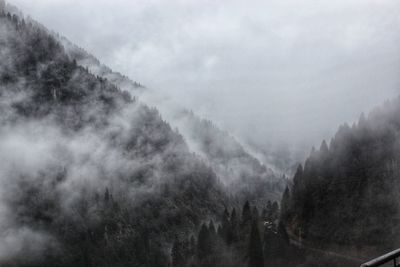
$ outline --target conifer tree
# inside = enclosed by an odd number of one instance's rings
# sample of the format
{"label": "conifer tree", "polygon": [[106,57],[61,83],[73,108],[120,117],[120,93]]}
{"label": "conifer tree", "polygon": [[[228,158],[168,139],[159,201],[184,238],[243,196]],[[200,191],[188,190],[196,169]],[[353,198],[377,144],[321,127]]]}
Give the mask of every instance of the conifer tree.
{"label": "conifer tree", "polygon": [[251,227],[251,230],[248,247],[248,254],[247,252],[248,260],[248,267],[263,267],[264,265],[264,260],[263,256],[262,245],[259,231],[258,227],[258,223],[254,220]]}
{"label": "conifer tree", "polygon": [[229,213],[227,209],[225,209],[223,214],[222,217],[221,229],[219,234],[223,241],[224,239],[225,243],[228,243],[228,238],[230,231],[231,233],[230,217]]}
{"label": "conifer tree", "polygon": [[106,190],[104,194],[104,199],[105,203],[108,203],[110,199],[110,195],[109,190],[107,187]]}
{"label": "conifer tree", "polygon": [[271,213],[272,221],[276,221],[274,220],[278,219],[279,213],[279,206],[277,202],[275,200],[272,205]]}
{"label": "conifer tree", "polygon": [[209,224],[209,235],[211,236],[215,236],[216,234],[216,230],[213,220],[211,220]]}
{"label": "conifer tree", "polygon": [[272,203],[269,199],[268,201],[265,209],[266,211],[266,220],[270,222],[271,220],[272,222]]}
{"label": "conifer tree", "polygon": [[256,206],[254,206],[252,211],[252,215],[254,219],[258,221],[260,216],[259,212]]}
{"label": "conifer tree", "polygon": [[235,207],[232,211],[230,219],[230,231],[228,234],[228,242],[226,243],[231,244],[237,242],[239,239],[239,224],[237,216],[237,215]]}
{"label": "conifer tree", "polygon": [[286,221],[289,215],[290,203],[290,192],[288,186],[285,189],[285,190],[282,197],[281,204],[280,220],[282,221]]}
{"label": "conifer tree", "polygon": [[185,260],[184,249],[182,244],[178,238],[176,238],[173,244],[172,251],[171,250],[172,263],[172,267],[184,267],[185,265]]}
{"label": "conifer tree", "polygon": [[201,258],[207,257],[208,249],[209,249],[208,245],[208,235],[209,237],[208,227],[203,223],[200,230],[198,237],[197,248],[197,254],[199,259],[203,259]]}
{"label": "conifer tree", "polygon": [[193,235],[190,237],[189,244],[189,252],[190,256],[194,256],[196,253],[196,241],[194,236]]}
{"label": "conifer tree", "polygon": [[250,223],[252,219],[251,207],[250,206],[249,201],[246,201],[243,207],[242,212],[242,224],[244,225]]}
{"label": "conifer tree", "polygon": [[325,140],[323,140],[322,144],[321,142],[320,151],[320,155],[324,157],[326,157],[329,151],[328,145],[327,144]]}

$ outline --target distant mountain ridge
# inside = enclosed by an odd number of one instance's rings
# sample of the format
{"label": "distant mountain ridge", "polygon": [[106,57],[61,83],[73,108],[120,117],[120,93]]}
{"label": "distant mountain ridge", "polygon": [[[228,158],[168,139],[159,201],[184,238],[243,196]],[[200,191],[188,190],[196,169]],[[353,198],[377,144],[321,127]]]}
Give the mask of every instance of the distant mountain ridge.
{"label": "distant mountain ridge", "polygon": [[291,230],[297,235],[322,246],[331,244],[346,247],[354,247],[361,250],[373,248],[382,252],[400,247],[400,229],[399,225],[400,211],[399,192],[400,188],[400,97],[399,97],[372,111],[368,117],[362,115],[358,123],[351,126],[344,124],[339,129],[329,145],[324,140],[319,150],[313,150],[303,166],[299,167],[293,179],[293,188],[286,190],[282,202],[283,219]]}
{"label": "distant mountain ridge", "polygon": [[[24,16],[14,7],[7,5],[6,12],[0,11],[0,148],[2,159],[0,166],[1,179],[0,196],[0,230],[3,237],[0,242],[0,265],[7,266],[169,266],[170,245],[176,235],[190,235],[205,220],[219,217],[225,207],[236,206],[242,198],[250,199],[256,205],[265,205],[264,199],[277,199],[284,183],[250,155],[231,137],[206,121],[184,112],[183,118],[190,121],[190,132],[201,130],[202,134],[188,137],[197,141],[206,156],[202,158],[191,151],[185,137],[171,127],[156,109],[139,102],[126,90],[147,90],[142,86],[101,65],[95,75],[88,67],[79,66],[76,53],[73,58],[70,51],[42,25]],[[222,183],[231,176],[230,184]],[[89,62],[99,63],[92,57]]]}
{"label": "distant mountain ridge", "polygon": [[135,95],[139,94],[141,90],[146,89],[143,85],[135,81],[133,81],[127,77],[117,72],[112,71],[110,68],[100,63],[100,61],[92,55],[87,52],[82,48],[75,45],[66,38],[60,36],[56,34],[59,40],[63,45],[65,49],[67,54],[73,59],[77,61],[77,64],[89,69],[91,73],[106,79],[121,89],[129,92]]}
{"label": "distant mountain ridge", "polygon": [[138,102],[130,95],[104,79],[95,76],[69,58],[61,44],[44,28],[30,20],[25,20],[14,14],[0,12],[0,126],[1,181],[0,194],[0,232],[0,266],[128,266],[167,266],[169,256],[168,247],[177,232],[190,234],[203,220],[220,214],[228,200],[213,170],[190,152],[182,136],[171,128],[161,117],[157,110]]}
{"label": "distant mountain ridge", "polygon": [[[166,116],[168,114],[163,114],[171,125],[175,126],[189,144],[193,151],[203,157],[214,169],[223,182],[229,186],[229,192],[236,193],[242,191],[246,186],[247,193],[242,196],[254,200],[260,200],[265,201],[269,199],[279,199],[286,184],[286,179],[276,174],[245,150],[242,145],[227,132],[220,129],[210,121],[202,119],[191,111],[177,107]],[[118,73],[112,71],[109,67],[102,65],[98,59],[81,48],[75,45],[66,38],[58,36],[66,51],[72,60],[76,60],[77,64],[87,68],[92,73],[106,79],[111,83],[122,89],[127,91],[139,98],[148,89],[139,83],[131,80],[127,77]],[[158,107],[157,103],[146,103]],[[258,194],[253,194],[256,190]]]}

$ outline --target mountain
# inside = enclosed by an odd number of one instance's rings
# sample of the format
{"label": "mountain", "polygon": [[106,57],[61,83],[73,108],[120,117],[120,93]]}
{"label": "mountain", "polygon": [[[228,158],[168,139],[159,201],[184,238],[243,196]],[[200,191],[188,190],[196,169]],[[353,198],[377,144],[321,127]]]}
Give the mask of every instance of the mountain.
{"label": "mountain", "polygon": [[276,200],[280,197],[286,185],[287,181],[285,177],[279,176],[271,169],[267,167],[257,159],[246,151],[244,147],[232,136],[227,132],[220,129],[211,121],[200,118],[190,111],[182,110],[173,114],[171,120],[178,128],[191,148],[204,158],[213,169],[231,194],[238,198],[239,203],[249,200],[255,203],[264,204],[269,200]]}
{"label": "mountain", "polygon": [[341,126],[329,145],[324,141],[319,150],[314,150],[303,166],[299,166],[293,180],[293,186],[291,190],[287,190],[282,201],[283,218],[288,228],[294,234],[319,246],[334,245],[344,248],[355,248],[360,251],[369,250],[385,251],[389,249],[394,249],[400,245],[399,209],[400,163],[400,98],[397,98],[372,111],[368,117],[362,115],[358,123],[350,127],[346,124]]}
{"label": "mountain", "polygon": [[261,203],[265,203],[269,200],[278,200],[283,192],[287,181],[284,177],[275,173],[272,169],[267,167],[244,148],[242,144],[229,133],[220,129],[212,121],[203,119],[199,116],[183,107],[172,106],[147,95],[152,94],[157,95],[154,89],[148,88],[135,81],[130,80],[129,78],[113,71],[109,68],[100,63],[98,59],[83,49],[77,46],[64,37],[61,37],[57,34],[52,34],[60,40],[71,60],[75,60],[77,64],[87,69],[92,73],[107,80],[112,84],[120,88],[129,92],[145,103],[156,107],[171,126],[177,129],[187,142],[191,151],[194,152],[210,165],[221,181],[227,187],[227,191],[236,197],[239,203],[248,200]]}
{"label": "mountain", "polygon": [[87,69],[93,74],[108,80],[108,81],[116,86],[122,90],[127,91],[136,96],[140,94],[146,88],[138,82],[130,80],[127,76],[125,76],[120,73],[112,71],[110,68],[100,63],[100,62],[97,58],[90,54],[82,48],[79,47],[71,42],[66,38],[55,33],[53,33],[63,46],[67,55],[73,60],[76,60],[77,64]]}
{"label": "mountain", "polygon": [[1,159],[0,219],[0,266],[169,266],[169,248],[176,233],[191,233],[203,220],[221,213],[227,198],[215,172],[197,156],[190,151],[182,136],[171,128],[162,118],[157,110],[140,103],[128,93],[101,77],[97,77],[79,65],[67,55],[63,46],[44,28],[30,19],[26,20],[0,10],[0,148]]}

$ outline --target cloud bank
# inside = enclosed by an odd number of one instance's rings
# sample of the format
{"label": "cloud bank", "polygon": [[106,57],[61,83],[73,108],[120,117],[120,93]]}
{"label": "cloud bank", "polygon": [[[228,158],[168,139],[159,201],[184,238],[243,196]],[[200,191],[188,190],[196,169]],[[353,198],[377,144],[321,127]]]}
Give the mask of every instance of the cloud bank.
{"label": "cloud bank", "polygon": [[279,1],[201,1],[185,0],[117,1],[94,0],[81,1],[69,0],[45,1],[12,0],[15,4],[39,20],[99,57],[104,63],[142,83],[158,93],[214,121],[249,143],[267,147],[278,144],[307,148],[319,144],[322,138],[329,138],[341,122],[356,120],[361,113],[398,94],[400,55],[398,47],[400,22],[400,5],[396,0],[338,1],[289,0]]}

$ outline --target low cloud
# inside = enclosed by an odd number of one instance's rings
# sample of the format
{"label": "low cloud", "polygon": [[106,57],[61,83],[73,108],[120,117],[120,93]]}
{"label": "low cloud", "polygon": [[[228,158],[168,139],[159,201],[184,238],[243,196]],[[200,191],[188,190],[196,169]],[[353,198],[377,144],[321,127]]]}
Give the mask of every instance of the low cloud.
{"label": "low cloud", "polygon": [[395,0],[341,1],[253,1],[249,3],[238,1],[183,1],[179,0],[163,1],[158,0],[148,1],[37,1],[15,0],[13,2],[45,24],[60,32],[98,57],[106,64],[140,82],[180,104],[216,122],[244,140],[266,147],[275,144],[308,148],[319,143],[321,139],[330,137],[341,122],[356,120],[362,111],[366,111],[398,93],[400,56],[398,48],[400,22],[398,18],[399,4]]}

